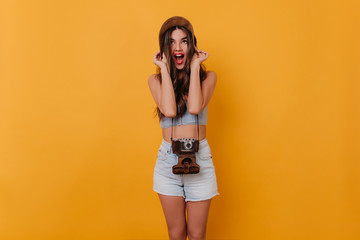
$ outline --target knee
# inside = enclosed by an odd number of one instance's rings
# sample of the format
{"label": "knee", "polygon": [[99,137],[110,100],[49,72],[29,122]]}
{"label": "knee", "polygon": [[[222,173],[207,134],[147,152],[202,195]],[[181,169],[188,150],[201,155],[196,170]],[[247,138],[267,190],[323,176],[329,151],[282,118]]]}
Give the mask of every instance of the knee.
{"label": "knee", "polygon": [[196,230],[192,229],[188,229],[187,235],[188,233],[189,240],[205,240],[206,238],[206,231],[200,229]]}
{"label": "knee", "polygon": [[172,240],[186,240],[187,235],[186,230],[185,228],[171,228],[173,229],[169,229],[169,239]]}

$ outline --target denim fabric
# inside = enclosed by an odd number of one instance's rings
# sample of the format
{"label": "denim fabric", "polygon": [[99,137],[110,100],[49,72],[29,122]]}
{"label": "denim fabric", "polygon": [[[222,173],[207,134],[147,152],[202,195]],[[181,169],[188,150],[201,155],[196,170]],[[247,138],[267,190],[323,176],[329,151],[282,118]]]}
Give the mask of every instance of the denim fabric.
{"label": "denim fabric", "polygon": [[[193,115],[189,113],[188,108],[185,113],[182,117],[178,117],[174,118],[173,123],[174,126],[183,125],[195,125],[197,124],[196,119],[196,115]],[[207,125],[208,112],[207,110],[208,106],[206,106],[198,115],[199,125]],[[160,121],[160,124],[161,128],[167,128],[172,126],[172,118],[168,118],[164,116]]]}
{"label": "denim fabric", "polygon": [[178,156],[172,152],[171,144],[163,139],[158,152],[153,177],[153,190],[158,193],[171,196],[181,196],[185,198],[185,201],[199,201],[209,199],[219,194],[217,190],[217,183],[214,164],[213,165],[211,150],[206,138],[199,142],[199,151],[195,153],[197,163],[200,167],[200,172],[196,174],[182,174],[178,175],[172,173],[172,166],[178,164]]}

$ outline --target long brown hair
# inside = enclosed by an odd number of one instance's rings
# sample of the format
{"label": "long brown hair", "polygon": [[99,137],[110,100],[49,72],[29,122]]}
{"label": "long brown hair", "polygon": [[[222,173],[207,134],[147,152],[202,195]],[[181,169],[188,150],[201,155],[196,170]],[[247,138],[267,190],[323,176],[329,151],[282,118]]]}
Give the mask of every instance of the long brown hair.
{"label": "long brown hair", "polygon": [[[190,65],[192,57],[195,54],[196,38],[194,43],[191,32],[184,27],[180,26],[175,26],[168,29],[164,34],[161,40],[160,45],[160,57],[164,53],[169,65],[170,75],[174,90],[177,109],[176,117],[180,117],[184,115],[187,109],[185,101],[183,97],[188,94],[190,81],[190,71],[191,73]],[[172,56],[170,43],[171,33],[176,29],[181,29],[186,33],[188,41],[188,49],[187,58],[183,69],[179,70],[176,67]],[[206,79],[206,68],[202,63],[200,66],[200,87],[202,82],[202,81]],[[165,116],[157,106],[154,113],[159,117],[159,121]],[[160,83],[162,83],[161,73],[161,69],[157,66],[156,77],[160,79]],[[182,78],[180,78],[180,75],[183,71]]]}

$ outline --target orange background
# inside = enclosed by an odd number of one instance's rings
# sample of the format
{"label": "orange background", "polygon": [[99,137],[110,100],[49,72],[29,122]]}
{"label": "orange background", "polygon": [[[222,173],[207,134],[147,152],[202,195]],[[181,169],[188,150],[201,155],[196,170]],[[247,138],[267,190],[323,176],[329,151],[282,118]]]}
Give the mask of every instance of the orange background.
{"label": "orange background", "polygon": [[130,1],[8,1],[0,2],[0,240],[35,239],[167,239],[166,224],[158,197],[152,190],[152,177],[157,152],[162,139],[160,126],[153,114],[155,107],[146,79],[155,71],[153,56],[158,49],[158,30],[167,18],[178,14],[188,18],[194,26],[199,48],[210,53],[204,65],[218,74],[218,81],[209,108],[207,134],[217,174],[220,195],[213,199],[210,211],[207,235],[208,239],[274,240],[335,239],[360,239],[360,82],[360,34],[359,1],[284,1]]}

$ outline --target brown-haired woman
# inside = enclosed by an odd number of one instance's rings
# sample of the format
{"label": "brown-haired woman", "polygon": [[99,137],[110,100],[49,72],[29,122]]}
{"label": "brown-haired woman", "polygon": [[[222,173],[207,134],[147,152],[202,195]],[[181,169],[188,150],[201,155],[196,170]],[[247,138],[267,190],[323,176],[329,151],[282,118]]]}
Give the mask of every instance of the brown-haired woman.
{"label": "brown-haired woman", "polygon": [[[160,29],[159,38],[160,51],[155,54],[153,61],[158,66],[157,73],[150,76],[148,82],[150,90],[157,106],[156,110],[162,130],[163,139],[159,149],[154,170],[153,183],[153,190],[158,193],[166,220],[170,239],[184,239],[188,236],[190,240],[195,239],[205,239],[207,221],[211,198],[218,194],[216,176],[210,147],[206,138],[207,106],[215,88],[217,76],[214,71],[206,71],[202,62],[208,58],[208,53],[197,48],[197,44],[192,25],[186,18],[175,16],[165,21]],[[196,153],[196,162],[200,167],[200,172],[195,174],[173,174],[172,167],[178,163],[178,155],[172,150],[172,134],[178,138],[194,139],[199,138],[199,147]]]}

